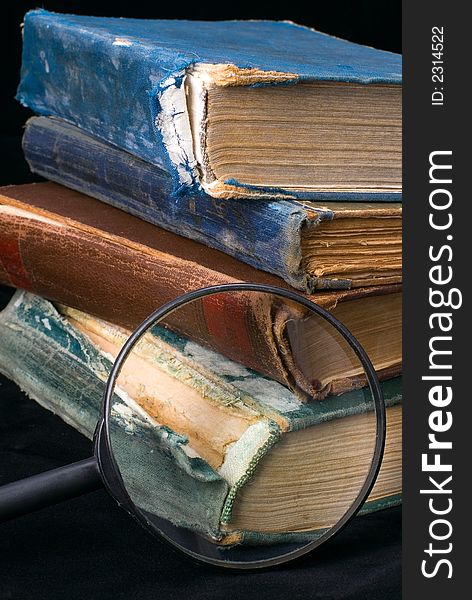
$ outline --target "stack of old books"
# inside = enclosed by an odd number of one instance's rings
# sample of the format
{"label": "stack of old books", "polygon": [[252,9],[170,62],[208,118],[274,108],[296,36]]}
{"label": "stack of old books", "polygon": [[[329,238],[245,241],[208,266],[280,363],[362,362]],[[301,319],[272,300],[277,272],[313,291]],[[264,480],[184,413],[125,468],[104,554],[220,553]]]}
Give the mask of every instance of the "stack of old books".
{"label": "stack of old books", "polygon": [[[388,401],[388,439],[382,491],[370,500],[371,510],[398,503],[401,486],[401,70],[400,56],[339,40],[287,22],[188,22],[80,17],[35,10],[25,17],[23,64],[18,99],[37,114],[26,123],[22,148],[32,171],[46,178],[47,182],[0,189],[0,281],[20,289],[1,315],[0,371],[14,379],[30,396],[91,436],[100,410],[100,392],[109,355],[96,344],[97,332],[117,343],[161,304],[191,290],[215,284],[247,281],[294,289],[331,311],[353,332],[366,349],[382,381]],[[156,398],[148,402],[158,423],[182,435]],[[224,456],[200,455],[217,474]],[[202,517],[186,525],[214,535]],[[250,341],[255,334],[243,317],[238,324]],[[238,319],[228,306],[226,318]]]}

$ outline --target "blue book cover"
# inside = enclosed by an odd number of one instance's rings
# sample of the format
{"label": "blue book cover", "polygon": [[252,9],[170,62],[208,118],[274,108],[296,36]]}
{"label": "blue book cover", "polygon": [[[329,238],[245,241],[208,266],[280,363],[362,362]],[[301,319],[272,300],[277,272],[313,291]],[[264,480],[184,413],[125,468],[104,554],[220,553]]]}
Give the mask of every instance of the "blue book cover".
{"label": "blue book cover", "polygon": [[[39,114],[61,117],[95,136],[113,144],[171,173],[174,193],[205,191],[214,197],[315,198],[324,192],[333,193],[336,200],[364,198],[370,190],[378,200],[398,200],[401,187],[401,101],[401,57],[397,55],[344,41],[289,22],[253,21],[204,22],[104,18],[56,14],[40,9],[25,15],[22,74],[17,98]],[[312,163],[310,151],[306,155],[303,138],[310,123],[302,113],[297,123],[268,136],[269,142],[261,142],[265,134],[253,132],[253,124],[263,122],[256,115],[254,94],[273,106],[277,105],[282,123],[297,105],[302,112],[306,101],[316,93],[315,103],[323,100],[326,91],[329,102],[319,118],[344,116],[333,154],[326,154],[328,130],[321,125],[322,138],[316,138],[321,159]],[[240,97],[229,113],[243,101],[249,89],[252,99],[243,111],[244,123],[234,125],[232,137],[245,136],[244,152],[257,139],[251,160],[243,155],[229,166],[236,146],[220,152],[219,109],[236,94]],[[388,153],[380,160],[385,177],[377,183],[368,178],[374,147],[381,153],[386,145]],[[376,146],[369,147],[370,154],[363,155],[362,132],[369,127],[378,107],[381,127],[375,127],[368,135],[378,137]],[[283,174],[299,160],[304,174],[313,185],[286,182]],[[375,88],[375,93],[359,113],[356,101],[369,88]],[[335,163],[323,187],[316,183],[326,163]],[[347,143],[352,132],[349,143],[353,155],[337,157],[336,150]],[[297,101],[289,99],[315,83],[319,86]],[[355,162],[357,176],[349,183],[349,168]],[[390,111],[382,112],[384,101],[397,115],[389,121]],[[292,159],[286,164],[283,156],[290,150]],[[275,155],[270,152],[274,144],[280,145]],[[290,132],[295,126],[296,134],[289,143]],[[262,162],[255,167],[260,153]]]}
{"label": "blue book cover", "polygon": [[[167,171],[86,133],[79,128],[56,118],[34,117],[27,122],[23,142],[24,153],[31,169],[42,176],[96,198],[177,234],[196,240],[226,253],[259,269],[278,275],[295,288],[311,293],[318,289],[343,289],[374,284],[401,283],[401,205],[397,203],[350,203],[292,200],[235,199],[231,201],[223,201],[204,194],[197,197],[193,194],[172,195],[172,179]],[[353,231],[362,232],[353,238],[357,243],[346,248],[341,238],[337,243],[333,235],[338,225],[341,237],[351,226]],[[378,244],[379,227],[386,227],[387,236],[383,245]],[[308,259],[310,239],[317,243],[312,259]],[[334,260],[327,255],[329,241],[334,248]],[[340,259],[336,247],[345,248]]]}

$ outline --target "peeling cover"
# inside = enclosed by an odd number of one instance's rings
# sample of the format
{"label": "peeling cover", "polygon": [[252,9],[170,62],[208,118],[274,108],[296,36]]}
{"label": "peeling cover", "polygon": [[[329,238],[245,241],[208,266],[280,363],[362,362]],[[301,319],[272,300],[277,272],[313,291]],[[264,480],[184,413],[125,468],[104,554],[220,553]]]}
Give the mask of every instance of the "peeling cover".
{"label": "peeling cover", "polygon": [[[304,81],[336,81],[363,84],[376,83],[401,84],[401,56],[347,42],[289,22],[257,21],[229,21],[211,22],[151,20],[92,17],[56,14],[38,8],[25,16],[22,76],[17,98],[38,114],[60,117],[109,142],[171,172],[174,180],[174,192],[206,192],[216,196],[296,197],[297,193],[245,185],[237,181],[207,181],[198,166],[199,132],[192,136],[192,125],[186,97],[187,78],[201,79],[203,94],[205,85],[278,85]],[[378,199],[387,196],[398,199],[399,193],[371,194]]]}

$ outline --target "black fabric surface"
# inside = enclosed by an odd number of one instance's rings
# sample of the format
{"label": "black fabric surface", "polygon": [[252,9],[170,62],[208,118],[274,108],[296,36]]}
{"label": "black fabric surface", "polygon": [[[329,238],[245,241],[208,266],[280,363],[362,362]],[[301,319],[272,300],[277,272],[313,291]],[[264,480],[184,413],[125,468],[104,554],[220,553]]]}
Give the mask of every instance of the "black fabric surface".
{"label": "black fabric surface", "polygon": [[[356,519],[338,537],[312,555],[294,564],[270,571],[254,573],[232,573],[194,563],[145,531],[126,514],[103,489],[0,525],[0,600],[55,599],[154,599],[158,597],[173,599],[192,598],[246,600],[269,598],[359,599],[400,598],[400,550],[401,512],[399,507]],[[1,376],[0,381],[0,483],[5,483],[88,457],[92,451],[92,443],[72,428],[25,396],[14,383]]]}

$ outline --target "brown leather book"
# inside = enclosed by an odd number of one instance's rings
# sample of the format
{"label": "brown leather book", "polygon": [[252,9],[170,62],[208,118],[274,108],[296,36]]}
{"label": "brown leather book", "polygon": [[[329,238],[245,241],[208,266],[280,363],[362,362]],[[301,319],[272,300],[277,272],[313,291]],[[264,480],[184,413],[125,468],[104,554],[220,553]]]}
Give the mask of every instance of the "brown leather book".
{"label": "brown leather book", "polygon": [[[283,280],[242,263],[223,253],[161,229],[89,197],[53,183],[0,187],[0,281],[15,287],[23,288],[50,299],[92,314],[129,329],[134,328],[157,307],[188,291],[211,285],[245,281],[289,288]],[[191,331],[185,331],[185,324],[179,329],[249,367],[263,363],[265,374],[289,385],[287,367],[278,350],[283,343],[283,333],[270,328],[276,339],[267,334],[269,313],[272,307],[255,308],[244,301],[225,306],[210,297],[200,304],[197,315],[193,314]],[[331,311],[348,327],[364,346],[381,377],[391,377],[401,372],[401,286],[395,285],[316,293],[309,298]],[[331,388],[318,389],[314,381],[304,381],[302,373],[297,385],[313,396],[323,397],[332,388],[337,393],[350,387],[345,381],[338,389],[331,381]],[[238,352],[228,341],[238,331]],[[309,354],[309,340],[307,336],[300,349]]]}

